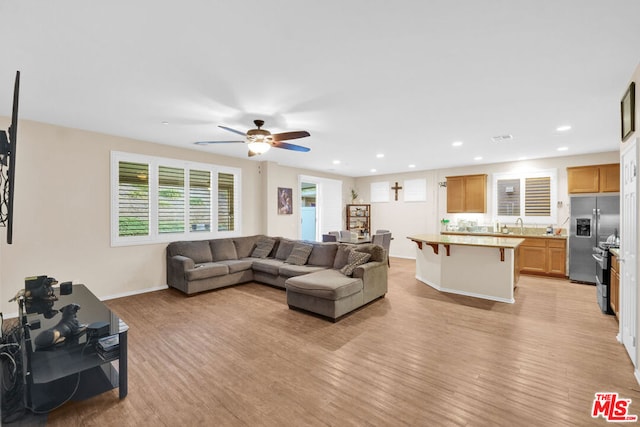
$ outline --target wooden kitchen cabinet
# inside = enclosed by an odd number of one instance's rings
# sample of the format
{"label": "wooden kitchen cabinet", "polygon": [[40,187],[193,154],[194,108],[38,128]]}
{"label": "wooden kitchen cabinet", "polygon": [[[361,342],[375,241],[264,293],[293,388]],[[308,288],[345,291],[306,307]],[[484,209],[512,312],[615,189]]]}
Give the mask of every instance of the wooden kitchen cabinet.
{"label": "wooden kitchen cabinet", "polygon": [[620,192],[620,164],[609,164],[607,165],[599,165],[599,178],[600,192]]}
{"label": "wooden kitchen cabinet", "polygon": [[560,277],[566,277],[566,239],[527,237],[524,242],[520,245],[519,250],[520,273]]}
{"label": "wooden kitchen cabinet", "polygon": [[486,190],[487,174],[471,175],[446,177],[447,187],[447,213],[486,213]]}
{"label": "wooden kitchen cabinet", "polygon": [[610,284],[610,297],[609,299],[610,307],[614,314],[618,317],[619,311],[620,280],[619,269],[619,263],[616,256],[612,254],[611,259]]}
{"label": "wooden kitchen cabinet", "polygon": [[620,192],[619,184],[620,178],[620,164],[606,164],[604,165],[599,165],[572,167],[567,167],[568,193],[573,194],[588,193],[611,192]]}

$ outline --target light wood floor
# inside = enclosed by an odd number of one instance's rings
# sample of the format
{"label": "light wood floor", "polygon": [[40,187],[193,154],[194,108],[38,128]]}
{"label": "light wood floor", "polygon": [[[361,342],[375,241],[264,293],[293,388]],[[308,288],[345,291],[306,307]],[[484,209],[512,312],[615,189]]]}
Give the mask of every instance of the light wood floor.
{"label": "light wood floor", "polygon": [[614,317],[601,314],[596,302],[595,287],[561,280],[521,276],[515,304],[505,304],[440,293],[414,279],[415,262],[392,258],[387,296],[335,323],[288,309],[284,291],[258,284],[248,284],[188,297],[173,289],[108,301],[108,305],[129,324],[129,396],[120,402],[115,390],[83,402],[68,404],[49,415],[48,425],[180,426],[185,425],[245,426],[461,425],[486,426],[607,425],[603,419],[590,418],[594,392],[613,391],[633,400],[629,413],[640,415],[640,388],[634,378],[632,364],[615,338],[618,326]]}

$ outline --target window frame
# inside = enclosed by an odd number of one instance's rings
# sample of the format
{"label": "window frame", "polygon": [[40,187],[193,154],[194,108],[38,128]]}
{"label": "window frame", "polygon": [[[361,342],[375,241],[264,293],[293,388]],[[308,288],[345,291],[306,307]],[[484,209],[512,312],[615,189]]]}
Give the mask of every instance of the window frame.
{"label": "window frame", "polygon": [[[242,194],[242,170],[238,168],[131,153],[115,151],[111,151],[111,170],[110,189],[111,193],[110,214],[110,221],[111,247],[164,243],[180,240],[202,240],[226,237],[242,236],[241,224],[242,212],[241,206]],[[148,165],[149,195],[149,234],[141,236],[119,236],[119,168],[120,162],[126,162],[143,163]],[[160,166],[184,169],[184,187],[185,191],[184,216],[184,232],[160,233],[158,229],[159,171]],[[209,231],[196,230],[192,231],[190,226],[189,179],[191,170],[206,171],[211,173],[211,226]],[[234,213],[233,230],[227,231],[218,231],[218,173],[225,173],[234,175]]]}
{"label": "window frame", "polygon": [[[545,169],[547,170],[529,171],[520,171],[501,173],[494,173],[492,177],[493,198],[493,210],[496,220],[502,223],[513,223],[520,217],[525,224],[532,224],[539,225],[544,224],[548,225],[557,223],[557,210],[558,190],[557,169]],[[539,178],[541,177],[550,177],[550,216],[526,216],[526,178]],[[512,216],[498,215],[498,181],[508,179],[520,179],[520,209],[521,215],[517,216]]]}

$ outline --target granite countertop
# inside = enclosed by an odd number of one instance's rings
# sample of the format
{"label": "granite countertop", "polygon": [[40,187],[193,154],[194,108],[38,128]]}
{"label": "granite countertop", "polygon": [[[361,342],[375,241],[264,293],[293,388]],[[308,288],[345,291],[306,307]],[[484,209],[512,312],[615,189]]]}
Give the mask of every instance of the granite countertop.
{"label": "granite countertop", "polygon": [[459,245],[504,248],[517,248],[520,244],[524,242],[524,238],[512,236],[498,236],[479,235],[475,233],[467,233],[469,234],[450,235],[438,234],[440,235],[430,234],[419,234],[406,237],[413,241],[424,242],[430,244]]}
{"label": "granite countertop", "polygon": [[506,237],[533,238],[558,239],[568,239],[566,234],[555,235],[539,234],[531,234],[527,233],[521,234],[518,232],[510,231],[509,234],[489,232],[480,232],[458,231],[444,231],[440,234],[447,235],[474,236],[483,236]]}

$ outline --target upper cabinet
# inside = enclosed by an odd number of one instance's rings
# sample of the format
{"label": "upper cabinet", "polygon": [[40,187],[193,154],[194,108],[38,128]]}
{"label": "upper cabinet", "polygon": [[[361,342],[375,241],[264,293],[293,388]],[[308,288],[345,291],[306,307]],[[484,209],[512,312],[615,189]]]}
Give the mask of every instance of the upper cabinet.
{"label": "upper cabinet", "polygon": [[447,213],[486,213],[486,190],[487,174],[480,175],[471,175],[446,177],[447,187]]}
{"label": "upper cabinet", "polygon": [[590,166],[572,167],[567,168],[568,190],[568,194],[585,193],[612,192],[620,192],[619,182],[620,178],[620,164],[616,164],[594,165]]}

